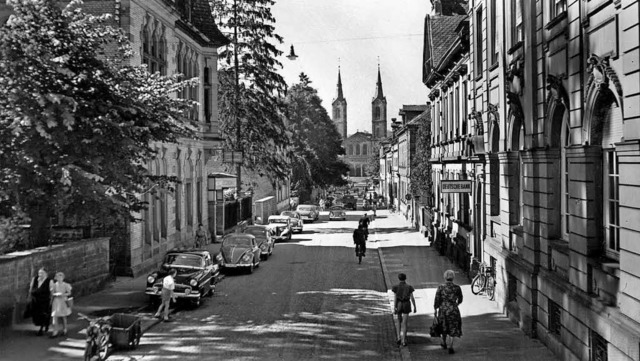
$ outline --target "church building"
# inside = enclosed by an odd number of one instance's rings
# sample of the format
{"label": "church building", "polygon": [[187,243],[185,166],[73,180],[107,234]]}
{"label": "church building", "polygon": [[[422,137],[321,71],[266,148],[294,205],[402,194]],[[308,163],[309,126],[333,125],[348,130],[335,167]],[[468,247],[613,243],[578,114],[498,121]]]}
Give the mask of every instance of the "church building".
{"label": "church building", "polygon": [[372,115],[371,128],[372,132],[366,131],[358,131],[355,133],[347,136],[347,103],[343,93],[340,69],[338,73],[337,95],[332,104],[332,108],[333,120],[337,128],[343,139],[343,143],[346,153],[344,159],[350,166],[349,178],[354,184],[364,186],[368,180],[367,169],[373,153],[377,154],[375,148],[375,144],[387,136],[387,102],[383,92],[380,70],[378,66],[377,82],[374,96],[372,100]]}

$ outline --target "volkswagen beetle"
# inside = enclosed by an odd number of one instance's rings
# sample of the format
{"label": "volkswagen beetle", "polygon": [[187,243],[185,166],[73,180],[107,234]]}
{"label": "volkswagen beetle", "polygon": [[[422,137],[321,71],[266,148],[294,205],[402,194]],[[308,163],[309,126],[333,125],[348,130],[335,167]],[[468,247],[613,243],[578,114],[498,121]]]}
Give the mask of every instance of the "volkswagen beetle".
{"label": "volkswagen beetle", "polygon": [[304,221],[308,221],[312,222],[318,220],[319,216],[319,214],[318,207],[314,205],[304,204],[298,206],[296,210],[300,215],[302,220]]}
{"label": "volkswagen beetle", "polygon": [[220,270],[219,265],[212,258],[209,252],[204,250],[185,250],[177,249],[166,252],[161,269],[148,275],[145,293],[150,296],[150,301],[154,303],[160,300],[163,280],[168,273],[172,268],[176,270],[174,294],[178,300],[187,300],[192,302],[195,306],[199,306],[204,296],[213,294]]}
{"label": "volkswagen beetle", "polygon": [[260,265],[261,257],[261,250],[258,245],[255,236],[247,233],[233,233],[225,236],[222,241],[221,250],[220,254],[218,256],[218,261],[220,262],[222,269],[244,269],[251,273]]}
{"label": "volkswagen beetle", "polygon": [[243,233],[250,234],[254,236],[257,244],[261,251],[261,257],[265,260],[269,258],[273,251],[274,247],[274,241],[272,240],[271,233],[268,227],[263,225],[252,225],[246,227],[243,231]]}

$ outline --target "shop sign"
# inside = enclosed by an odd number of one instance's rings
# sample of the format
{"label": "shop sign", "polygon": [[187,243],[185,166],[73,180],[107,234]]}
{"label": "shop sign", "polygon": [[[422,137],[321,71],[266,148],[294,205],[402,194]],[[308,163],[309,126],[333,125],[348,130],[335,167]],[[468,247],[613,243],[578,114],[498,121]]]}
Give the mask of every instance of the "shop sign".
{"label": "shop sign", "polygon": [[472,187],[472,180],[441,180],[441,193],[471,193]]}

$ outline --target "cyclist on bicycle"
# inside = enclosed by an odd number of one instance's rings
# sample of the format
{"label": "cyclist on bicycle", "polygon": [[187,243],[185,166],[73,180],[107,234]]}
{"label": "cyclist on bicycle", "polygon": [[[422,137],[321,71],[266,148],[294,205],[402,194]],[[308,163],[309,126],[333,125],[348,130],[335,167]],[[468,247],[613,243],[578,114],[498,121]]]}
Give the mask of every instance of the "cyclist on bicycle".
{"label": "cyclist on bicycle", "polygon": [[354,230],[353,237],[354,243],[356,246],[356,256],[358,256],[358,252],[361,251],[363,256],[365,256],[366,250],[366,246],[367,234],[365,228],[361,225],[360,224],[356,230]]}

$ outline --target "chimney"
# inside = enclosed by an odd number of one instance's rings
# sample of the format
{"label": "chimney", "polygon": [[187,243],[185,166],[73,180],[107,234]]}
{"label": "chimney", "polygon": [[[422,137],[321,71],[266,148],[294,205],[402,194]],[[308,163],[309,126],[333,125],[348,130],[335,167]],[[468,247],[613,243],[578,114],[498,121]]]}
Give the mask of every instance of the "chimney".
{"label": "chimney", "polygon": [[432,6],[434,14],[435,15],[442,15],[442,4],[441,0],[432,0]]}

